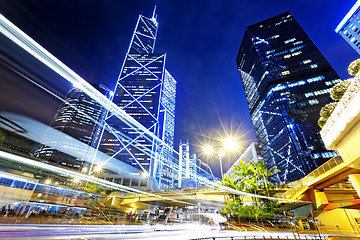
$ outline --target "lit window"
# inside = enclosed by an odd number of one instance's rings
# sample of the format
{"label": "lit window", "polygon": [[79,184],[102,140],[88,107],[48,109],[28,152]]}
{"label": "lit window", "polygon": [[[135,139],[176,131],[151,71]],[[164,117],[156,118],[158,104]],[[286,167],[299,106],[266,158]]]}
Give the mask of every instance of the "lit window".
{"label": "lit window", "polygon": [[312,92],[308,92],[310,93],[305,93],[305,96],[306,98],[314,96],[314,93]]}
{"label": "lit window", "polygon": [[277,86],[273,88],[273,91],[277,91],[285,89],[285,86],[279,85],[277,85]]}
{"label": "lit window", "polygon": [[290,50],[288,51],[293,52],[304,47],[303,44],[302,46],[298,46],[290,49]]}
{"label": "lit window", "polygon": [[284,76],[285,75],[291,74],[290,73],[290,71],[286,70],[288,71],[284,71],[280,73]]}
{"label": "lit window", "polygon": [[302,80],[300,80],[300,81],[292,83],[290,83],[289,82],[288,87],[290,87],[290,88],[302,85],[304,85],[306,82]]}
{"label": "lit window", "polygon": [[306,64],[312,62],[312,60],[310,59],[306,59],[308,60],[304,60],[303,63],[304,64]]}
{"label": "lit window", "polygon": [[281,36],[277,35],[275,35],[270,38],[271,39],[275,39]]}
{"label": "lit window", "polygon": [[355,41],[355,37],[353,37],[353,39],[352,37],[350,41],[353,42]]}
{"label": "lit window", "polygon": [[292,56],[296,56],[301,54],[303,52],[300,51],[292,53]]}
{"label": "lit window", "polygon": [[310,103],[308,104],[313,105],[317,104],[320,102],[316,99],[312,99],[307,101]]}
{"label": "lit window", "polygon": [[292,42],[296,40],[296,38],[291,38],[293,39],[289,39],[283,42],[286,44]]}
{"label": "lit window", "polygon": [[309,67],[313,68],[317,68],[319,66],[317,64],[313,64]]}
{"label": "lit window", "polygon": [[326,78],[323,76],[317,76],[319,77],[315,77],[307,79],[308,84],[309,83],[318,81],[323,80]]}

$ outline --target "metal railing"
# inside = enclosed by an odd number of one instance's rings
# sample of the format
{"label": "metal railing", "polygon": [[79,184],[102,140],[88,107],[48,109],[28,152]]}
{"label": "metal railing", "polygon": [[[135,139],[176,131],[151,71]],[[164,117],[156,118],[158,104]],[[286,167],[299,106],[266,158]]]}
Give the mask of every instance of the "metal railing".
{"label": "metal railing", "polygon": [[302,240],[324,240],[328,239],[328,236],[323,236],[315,235],[311,236],[307,235],[293,236],[257,236],[253,235],[255,236],[244,236],[224,237],[211,237],[201,238],[191,239],[194,240],[287,240],[291,239]]}
{"label": "metal railing", "polygon": [[323,174],[335,167],[343,163],[343,159],[339,156],[337,156],[332,158],[319,167],[309,174],[303,178],[293,182],[289,183],[288,186],[289,190],[288,190],[284,193],[277,195],[277,197],[282,198],[289,199],[297,193],[301,188],[305,187],[312,181]]}

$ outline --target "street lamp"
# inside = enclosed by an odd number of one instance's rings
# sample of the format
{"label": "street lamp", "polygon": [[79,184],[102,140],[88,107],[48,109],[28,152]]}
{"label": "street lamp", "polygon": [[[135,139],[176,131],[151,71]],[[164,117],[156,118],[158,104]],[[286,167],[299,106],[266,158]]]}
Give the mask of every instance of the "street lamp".
{"label": "street lamp", "polygon": [[97,165],[94,169],[93,171],[97,173],[101,172],[102,170],[102,166],[101,165]]}
{"label": "street lamp", "polygon": [[[225,151],[230,152],[236,150],[238,147],[238,141],[233,137],[227,137],[220,142],[222,142],[222,146],[220,147],[216,147],[217,152],[218,154],[220,165],[221,175],[221,179],[223,179],[223,175],[222,158],[225,154]],[[213,154],[215,151],[215,147],[210,145],[205,145],[203,148],[204,153],[209,156]]]}
{"label": "street lamp", "polygon": [[83,167],[81,171],[83,173],[87,173],[88,172],[88,168],[87,167]]}
{"label": "street lamp", "polygon": [[73,180],[74,183],[79,183],[80,182],[80,178],[79,177],[75,177]]}
{"label": "street lamp", "polygon": [[231,151],[233,151],[237,149],[238,147],[238,141],[233,137],[229,137],[225,138],[222,142],[223,142],[223,146],[226,150]]}

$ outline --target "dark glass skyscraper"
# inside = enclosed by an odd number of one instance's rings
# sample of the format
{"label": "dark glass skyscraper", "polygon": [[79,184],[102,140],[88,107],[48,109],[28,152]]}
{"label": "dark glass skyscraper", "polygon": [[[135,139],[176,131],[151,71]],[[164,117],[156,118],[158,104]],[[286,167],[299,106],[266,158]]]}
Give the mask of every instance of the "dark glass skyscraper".
{"label": "dark glass skyscraper", "polygon": [[327,150],[323,144],[319,133],[320,129],[317,123],[321,107],[330,102],[329,89],[335,84],[340,81],[339,77],[290,12],[287,12],[261,22],[247,27],[236,60],[242,83],[262,155],[267,168],[275,167],[281,171],[271,180],[276,181],[293,181],[303,177],[336,154]]}
{"label": "dark glass skyscraper", "polygon": [[166,54],[160,53],[154,53],[154,47],[158,28],[158,24],[154,16],[149,18],[140,15],[127,53],[116,86],[113,102],[134,119],[143,125],[149,132],[153,133],[156,137],[152,137],[143,130],[132,127],[122,120],[110,115],[107,119],[108,128],[104,135],[102,143],[101,150],[109,155],[148,173],[159,188],[172,187],[174,180],[173,169],[172,153],[174,133],[175,109],[176,81],[165,68],[165,64]]}

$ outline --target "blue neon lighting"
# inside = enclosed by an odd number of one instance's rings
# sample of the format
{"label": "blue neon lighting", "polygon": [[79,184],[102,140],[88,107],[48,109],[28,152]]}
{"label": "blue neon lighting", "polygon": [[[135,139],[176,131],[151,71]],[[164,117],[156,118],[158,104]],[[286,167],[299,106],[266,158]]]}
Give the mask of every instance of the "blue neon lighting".
{"label": "blue neon lighting", "polygon": [[360,6],[360,0],[358,0],[353,6],[350,10],[345,16],[336,28],[335,31],[337,33],[339,32],[349,19]]}

